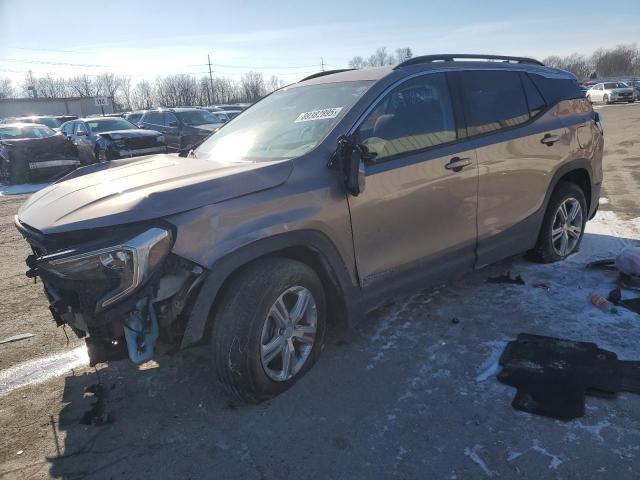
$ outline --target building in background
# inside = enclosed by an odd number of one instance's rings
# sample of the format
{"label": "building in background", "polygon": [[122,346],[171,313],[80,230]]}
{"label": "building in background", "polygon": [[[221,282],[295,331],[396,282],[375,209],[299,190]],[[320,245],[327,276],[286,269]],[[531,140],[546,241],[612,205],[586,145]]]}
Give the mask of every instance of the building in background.
{"label": "building in background", "polygon": [[30,98],[8,99],[0,100],[0,118],[15,117],[35,115],[76,115],[80,117],[105,113],[113,113],[113,102],[107,97],[68,97],[66,98]]}

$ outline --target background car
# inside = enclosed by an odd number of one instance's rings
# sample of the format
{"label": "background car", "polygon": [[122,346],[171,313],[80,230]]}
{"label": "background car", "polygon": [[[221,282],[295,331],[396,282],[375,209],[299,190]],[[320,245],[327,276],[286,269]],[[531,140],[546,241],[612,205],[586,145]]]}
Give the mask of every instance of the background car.
{"label": "background car", "polygon": [[45,125],[48,127],[55,130],[59,130],[63,122],[59,120],[56,116],[49,116],[35,115],[37,116],[18,117],[10,118],[3,121],[2,123],[14,123],[37,124]]}
{"label": "background car", "polygon": [[600,102],[607,104],[618,102],[627,102],[631,103],[635,101],[634,90],[625,83],[617,81],[599,83],[591,87],[586,93],[586,97],[591,103]]}
{"label": "background car", "polygon": [[225,123],[219,113],[223,112],[212,112],[199,108],[184,107],[180,108],[158,109],[146,111],[139,122],[140,128],[157,130],[165,135],[168,150],[173,152],[189,150],[200,144],[203,140]]}
{"label": "background car", "polygon": [[0,125],[0,176],[5,180],[13,184],[26,182],[35,177],[48,177],[61,174],[73,169],[80,165],[78,149],[67,137],[42,124],[13,123]]}
{"label": "background car", "polygon": [[116,117],[90,117],[76,120],[63,124],[61,131],[75,142],[80,152],[83,163],[92,163],[96,161],[106,161],[124,157],[129,157],[166,152],[165,138],[160,132],[152,130],[142,130],[132,123],[122,118]]}
{"label": "background car", "polygon": [[124,118],[130,122],[137,125],[142,117],[145,111],[143,110],[139,110],[141,111],[134,111],[125,113],[123,117]]}

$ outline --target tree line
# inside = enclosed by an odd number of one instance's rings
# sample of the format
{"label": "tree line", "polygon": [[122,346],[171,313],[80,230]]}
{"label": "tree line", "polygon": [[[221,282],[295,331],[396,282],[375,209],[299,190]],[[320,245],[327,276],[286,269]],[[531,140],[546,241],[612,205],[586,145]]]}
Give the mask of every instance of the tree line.
{"label": "tree line", "polygon": [[188,74],[175,74],[157,77],[155,81],[141,80],[134,84],[129,76],[120,76],[107,72],[94,76],[83,74],[68,78],[56,77],[49,73],[43,76],[36,76],[32,71],[28,71],[22,84],[16,87],[8,78],[0,78],[0,99],[28,97],[51,98],[104,96],[112,98],[116,110],[129,110],[146,109],[157,106],[168,107],[195,105],[205,105],[247,102],[254,102],[272,91],[284,86],[284,82],[276,75],[266,79],[261,73],[250,71],[242,75],[241,80],[219,77],[211,79],[207,76],[197,78]]}
{"label": "tree line", "polygon": [[[245,102],[252,102],[285,85],[277,75],[266,79],[260,72],[248,71],[238,80],[221,77],[211,79],[207,76],[197,77],[187,74],[175,74],[157,77],[155,81],[141,80],[134,84],[129,76],[120,76],[107,72],[94,76],[84,74],[68,78],[54,77],[51,73],[38,77],[29,70],[22,85],[14,86],[10,79],[0,77],[0,99],[33,96],[34,92],[41,98],[60,98],[74,96],[82,97],[105,96],[112,98],[117,110],[145,109],[157,106],[169,107],[185,105],[203,105]],[[579,80],[593,78],[635,75],[640,76],[640,51],[635,43],[607,49],[600,48],[590,55],[575,53],[564,57],[552,56],[543,59],[544,64],[574,73]],[[400,63],[413,57],[412,49],[408,47],[398,48],[393,52],[389,52],[386,47],[381,47],[367,57],[355,56],[348,62],[349,68],[369,68]]]}
{"label": "tree line", "polygon": [[628,45],[619,45],[614,48],[608,49],[601,48],[595,51],[589,56],[576,53],[563,57],[555,56],[550,56],[542,60],[547,65],[572,72],[580,80],[592,79],[605,77],[628,76],[640,76],[640,51],[635,43]]}

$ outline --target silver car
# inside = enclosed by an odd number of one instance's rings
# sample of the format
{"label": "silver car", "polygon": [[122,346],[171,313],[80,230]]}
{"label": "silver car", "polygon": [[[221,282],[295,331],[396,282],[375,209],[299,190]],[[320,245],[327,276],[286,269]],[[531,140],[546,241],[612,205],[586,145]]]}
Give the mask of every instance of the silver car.
{"label": "silver car", "polygon": [[592,103],[600,102],[601,103],[608,104],[618,102],[626,102],[633,103],[635,99],[634,89],[625,83],[623,82],[603,82],[592,86],[586,93],[586,98]]}

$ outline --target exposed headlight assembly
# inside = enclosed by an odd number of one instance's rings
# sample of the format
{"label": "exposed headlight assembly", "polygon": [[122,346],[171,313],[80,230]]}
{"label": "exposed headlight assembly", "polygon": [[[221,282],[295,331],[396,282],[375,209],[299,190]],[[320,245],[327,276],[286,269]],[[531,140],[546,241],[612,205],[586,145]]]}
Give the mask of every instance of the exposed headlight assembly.
{"label": "exposed headlight assembly", "polygon": [[89,282],[95,282],[107,292],[97,302],[96,309],[104,309],[125,297],[133,291],[147,279],[169,252],[172,244],[172,236],[170,231],[160,228],[153,228],[119,245],[98,250],[76,254],[61,253],[41,258],[38,267],[61,278],[74,281]]}

